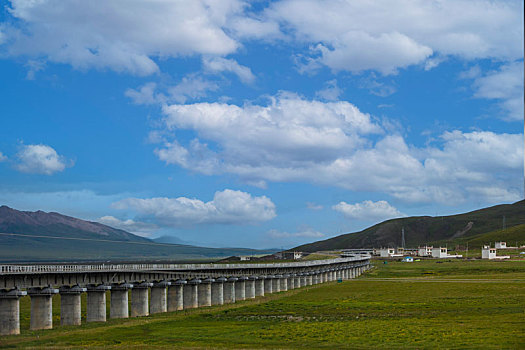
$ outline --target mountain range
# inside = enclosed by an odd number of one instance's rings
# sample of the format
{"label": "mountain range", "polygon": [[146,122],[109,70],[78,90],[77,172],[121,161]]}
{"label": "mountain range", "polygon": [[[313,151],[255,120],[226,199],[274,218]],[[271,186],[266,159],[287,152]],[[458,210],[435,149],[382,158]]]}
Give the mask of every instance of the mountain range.
{"label": "mountain range", "polygon": [[[296,247],[292,250],[308,252],[351,248],[396,247],[402,245],[402,231],[404,231],[405,247],[417,247],[417,245],[462,242],[475,237],[477,244],[482,245],[483,239],[480,235],[489,233],[505,227],[517,227],[522,224],[522,230],[513,230],[514,234],[512,239],[517,238],[525,243],[525,200],[511,204],[498,205],[462,214],[436,217],[426,216],[418,216],[393,219],[385,221],[358,232],[344,234],[328,239]],[[504,232],[502,232],[499,239],[504,240]]]}
{"label": "mountain range", "polygon": [[0,262],[35,262],[44,261],[61,262],[113,260],[140,260],[157,261],[161,260],[180,261],[211,261],[234,255],[251,255],[272,254],[276,250],[260,250],[244,248],[217,248],[201,247],[185,244],[172,244],[181,241],[176,238],[160,237],[159,242],[99,223],[79,219],[54,212],[31,211],[21,211],[4,206],[0,206]]}

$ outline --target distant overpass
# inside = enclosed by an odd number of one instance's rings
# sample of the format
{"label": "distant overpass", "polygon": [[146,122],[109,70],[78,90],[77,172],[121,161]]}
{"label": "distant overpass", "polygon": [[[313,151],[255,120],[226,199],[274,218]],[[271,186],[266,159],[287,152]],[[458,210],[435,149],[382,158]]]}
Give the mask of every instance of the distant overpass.
{"label": "distant overpass", "polygon": [[28,294],[31,299],[31,314],[30,329],[52,329],[52,295],[61,294],[61,325],[81,325],[81,293],[87,293],[87,322],[106,322],[106,292],[110,290],[110,318],[125,318],[194,308],[233,303],[239,300],[252,299],[268,294],[341,279],[345,280],[355,278],[368,268],[370,263],[370,255],[357,256],[299,262],[251,264],[158,264],[152,263],[102,264],[20,265],[12,264],[0,265],[0,335],[20,334],[19,298]]}

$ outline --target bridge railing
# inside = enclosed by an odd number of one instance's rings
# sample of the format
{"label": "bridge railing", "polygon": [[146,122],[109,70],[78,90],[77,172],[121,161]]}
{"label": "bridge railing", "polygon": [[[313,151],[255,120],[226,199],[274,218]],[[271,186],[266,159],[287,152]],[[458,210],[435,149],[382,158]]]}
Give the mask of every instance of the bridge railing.
{"label": "bridge railing", "polygon": [[279,263],[245,264],[169,264],[146,263],[126,264],[76,264],[54,265],[11,265],[13,264],[0,265],[0,274],[6,275],[13,274],[66,273],[97,272],[126,271],[163,271],[196,270],[206,269],[207,270],[230,269],[253,269],[299,267],[307,267],[350,262],[357,262],[370,259],[370,256],[362,255],[364,256],[337,258],[332,259]]}

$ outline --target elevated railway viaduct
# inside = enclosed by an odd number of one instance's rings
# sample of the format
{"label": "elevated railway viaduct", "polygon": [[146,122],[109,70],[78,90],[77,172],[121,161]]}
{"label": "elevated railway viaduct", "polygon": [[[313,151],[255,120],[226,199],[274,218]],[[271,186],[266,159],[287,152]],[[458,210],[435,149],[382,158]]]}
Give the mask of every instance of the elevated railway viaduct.
{"label": "elevated railway viaduct", "polygon": [[19,298],[28,294],[31,299],[31,312],[30,329],[52,329],[52,296],[60,293],[60,319],[62,325],[81,325],[81,293],[87,293],[87,322],[106,322],[106,295],[108,290],[110,297],[110,318],[122,318],[144,316],[155,313],[169,312],[186,309],[231,303],[241,300],[251,299],[273,293],[336,280],[353,279],[369,268],[370,255],[359,255],[349,257],[310,261],[281,263],[245,264],[160,264],[138,263],[116,264],[26,265],[0,265],[0,335],[20,334]]}

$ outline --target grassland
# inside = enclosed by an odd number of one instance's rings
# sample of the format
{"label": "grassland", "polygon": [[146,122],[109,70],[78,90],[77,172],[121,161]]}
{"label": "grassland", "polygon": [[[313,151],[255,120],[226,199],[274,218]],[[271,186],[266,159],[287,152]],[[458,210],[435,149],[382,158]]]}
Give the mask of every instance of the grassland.
{"label": "grassland", "polygon": [[[232,305],[165,314],[152,317],[123,320],[110,320],[104,324],[85,324],[80,327],[56,327],[52,331],[28,331],[29,303],[25,298],[21,301],[22,335],[0,338],[0,346],[17,348],[32,347],[65,348],[73,347],[124,348],[162,347],[169,348],[264,348],[389,349],[404,348],[427,349],[443,348],[500,349],[524,349],[525,339],[525,261],[447,261],[440,263],[430,260],[413,263],[390,262],[386,265],[378,261],[372,271],[355,280],[339,283],[335,282],[272,295],[253,301],[246,301]],[[54,304],[55,325],[59,323],[58,296]]]}

